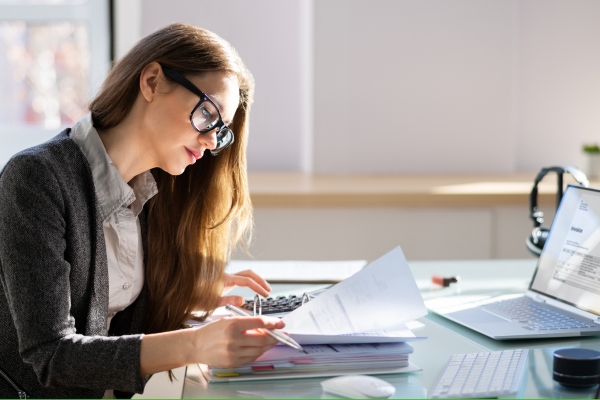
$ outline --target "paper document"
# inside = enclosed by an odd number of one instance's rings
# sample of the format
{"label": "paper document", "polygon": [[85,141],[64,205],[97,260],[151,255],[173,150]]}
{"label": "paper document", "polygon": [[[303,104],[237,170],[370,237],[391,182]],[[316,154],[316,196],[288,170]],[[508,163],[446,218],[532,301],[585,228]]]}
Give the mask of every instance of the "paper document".
{"label": "paper document", "polygon": [[325,343],[330,344],[353,343],[393,343],[401,341],[406,342],[426,339],[423,337],[416,337],[413,332],[404,325],[396,329],[371,332],[357,333],[349,334],[333,335],[289,334],[293,339],[301,345],[310,344],[321,344]]}
{"label": "paper document", "polygon": [[362,269],[367,263],[363,260],[339,261],[257,261],[231,260],[226,269],[226,272],[231,274],[245,270],[252,270],[269,282],[274,283],[302,282],[315,283],[337,283],[351,276]]}
{"label": "paper document", "polygon": [[[234,382],[264,380],[274,380],[296,378],[311,378],[335,376],[368,374],[371,375],[409,373],[423,370],[421,368],[408,361],[408,366],[404,367],[361,368],[360,366],[353,369],[338,369],[334,367],[310,371],[295,371],[277,373],[263,374],[247,374],[223,376],[216,376],[212,374],[209,366],[202,364],[197,365],[202,376],[201,379],[207,382]],[[278,391],[279,396],[273,397],[281,397],[281,390]],[[239,395],[241,391],[234,392]],[[388,382],[391,378],[385,378]],[[187,367],[192,369],[192,366]]]}
{"label": "paper document", "polygon": [[313,364],[317,363],[321,360],[337,360],[351,356],[357,356],[364,357],[378,355],[376,356],[385,357],[402,354],[409,354],[413,352],[413,348],[406,343],[390,343],[380,344],[377,343],[373,344],[345,344],[323,345],[310,345],[304,346],[305,354],[297,350],[287,346],[276,346],[267,351],[251,364],[256,365],[265,362],[271,363],[278,360],[293,361],[309,360]]}
{"label": "paper document", "polygon": [[307,371],[327,371],[334,367],[338,370],[351,369],[356,369],[359,365],[366,369],[377,368],[403,368],[409,365],[408,356],[413,352],[413,348],[405,343],[373,343],[367,344],[304,345],[305,354],[285,346],[277,346],[267,351],[255,361],[233,368],[223,368],[211,367],[211,374],[217,376],[225,376],[251,374],[266,374]]}
{"label": "paper document", "polygon": [[555,280],[600,295],[600,228],[600,220],[598,215],[593,212],[586,201],[580,200],[564,243],[559,258],[556,263],[553,278]]}
{"label": "paper document", "polygon": [[298,308],[283,318],[286,324],[285,330],[293,334],[328,335],[357,334],[367,332],[375,332],[401,326],[405,323],[421,317],[427,314],[423,300],[403,253],[399,246],[365,267],[355,274],[329,289],[313,300]]}
{"label": "paper document", "polygon": [[[396,343],[422,340],[427,338],[422,336],[417,336],[405,325],[401,325],[392,329],[387,329],[374,332],[367,332],[350,334],[330,335],[324,335],[298,334],[290,333],[290,336],[297,342],[302,345],[317,344],[327,344],[386,343]],[[191,319],[185,322],[185,327],[197,327],[206,325],[224,317],[229,316],[229,312],[217,315],[212,315],[206,318],[206,320],[201,322]],[[278,345],[285,346],[283,343]],[[288,332],[286,328],[284,331]]]}

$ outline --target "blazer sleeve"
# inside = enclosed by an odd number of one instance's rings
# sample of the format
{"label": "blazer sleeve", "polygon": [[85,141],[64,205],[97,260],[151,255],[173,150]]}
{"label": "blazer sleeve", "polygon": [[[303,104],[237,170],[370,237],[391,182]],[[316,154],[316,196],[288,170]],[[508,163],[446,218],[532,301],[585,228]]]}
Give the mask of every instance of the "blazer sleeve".
{"label": "blazer sleeve", "polygon": [[65,205],[60,185],[48,162],[39,156],[24,154],[12,159],[0,176],[0,274],[17,334],[20,354],[24,362],[33,368],[41,384],[50,387],[62,386],[95,389],[114,389],[126,392],[142,392],[147,379],[140,376],[140,351],[142,335],[130,335],[114,337],[98,336],[86,336],[76,332],[74,319],[70,312],[70,264],[65,260],[66,238]]}

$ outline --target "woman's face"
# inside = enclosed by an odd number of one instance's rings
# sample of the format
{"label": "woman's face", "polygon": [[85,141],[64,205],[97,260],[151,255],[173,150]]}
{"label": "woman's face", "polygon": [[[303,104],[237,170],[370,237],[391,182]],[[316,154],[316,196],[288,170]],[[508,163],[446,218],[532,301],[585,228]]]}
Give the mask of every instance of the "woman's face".
{"label": "woman's face", "polygon": [[[178,175],[184,172],[185,168],[203,156],[212,156],[206,150],[214,149],[216,145],[216,129],[206,133],[199,133],[192,125],[190,121],[190,114],[200,100],[198,96],[179,84],[165,81],[164,76],[159,82],[156,95],[149,105],[146,116],[149,145],[154,156],[154,163],[163,170],[173,175]],[[239,89],[237,76],[219,71],[206,73],[196,76],[186,76],[194,85],[209,97],[218,108],[225,125],[230,126],[239,103]]]}

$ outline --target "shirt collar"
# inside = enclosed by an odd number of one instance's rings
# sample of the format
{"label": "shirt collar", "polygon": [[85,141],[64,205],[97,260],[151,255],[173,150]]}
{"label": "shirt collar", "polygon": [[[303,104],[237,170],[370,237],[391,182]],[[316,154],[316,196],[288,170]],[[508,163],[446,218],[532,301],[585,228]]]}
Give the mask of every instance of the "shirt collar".
{"label": "shirt collar", "polygon": [[83,152],[91,168],[101,218],[103,222],[121,207],[130,207],[136,218],[142,210],[144,204],[158,192],[156,183],[151,173],[146,171],[136,176],[127,184],[124,180],[107,153],[97,131],[93,125],[90,112],[74,124],[71,129],[71,137]]}

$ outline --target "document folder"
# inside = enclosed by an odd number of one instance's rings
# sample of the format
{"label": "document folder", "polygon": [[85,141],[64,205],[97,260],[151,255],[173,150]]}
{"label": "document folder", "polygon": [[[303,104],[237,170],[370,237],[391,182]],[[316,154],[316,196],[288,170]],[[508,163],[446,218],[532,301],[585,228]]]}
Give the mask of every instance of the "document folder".
{"label": "document folder", "polygon": [[305,354],[288,346],[278,345],[266,352],[254,362],[235,368],[226,369],[201,366],[205,378],[210,382],[300,377],[333,376],[348,373],[365,373],[374,374],[408,372],[419,369],[407,360],[413,348],[405,342],[422,339],[415,336],[404,324],[427,314],[423,300],[401,249],[398,247],[338,284],[328,289],[317,297],[286,315],[283,319],[286,324],[284,330],[309,353]]}
{"label": "document folder", "polygon": [[307,353],[302,353],[285,346],[277,346],[263,354],[255,361],[236,368],[228,368],[200,367],[206,379],[212,382],[246,379],[272,379],[278,377],[296,377],[333,376],[348,373],[362,373],[377,374],[407,372],[417,370],[416,366],[410,364],[408,358],[414,349],[406,343],[396,343],[380,344],[312,345],[303,346]]}
{"label": "document folder", "polygon": [[286,372],[266,374],[243,375],[225,376],[219,377],[211,374],[209,366],[202,364],[198,364],[201,373],[206,381],[211,383],[238,382],[244,381],[292,379],[303,378],[308,378],[325,377],[346,375],[367,374],[371,375],[392,374],[407,373],[421,371],[421,368],[409,362],[407,367],[391,368],[375,368],[366,370],[359,368],[340,370],[330,369],[326,371],[304,371]]}

